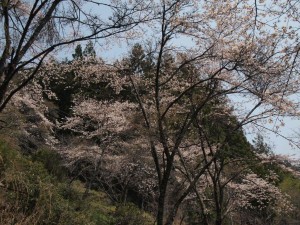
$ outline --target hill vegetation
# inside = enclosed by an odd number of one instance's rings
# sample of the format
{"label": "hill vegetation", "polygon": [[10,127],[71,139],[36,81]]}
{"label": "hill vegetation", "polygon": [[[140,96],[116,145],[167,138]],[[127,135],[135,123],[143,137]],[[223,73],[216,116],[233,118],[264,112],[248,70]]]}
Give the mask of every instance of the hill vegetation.
{"label": "hill vegetation", "polygon": [[[68,62],[53,62],[49,68],[45,67],[41,74],[51,73],[50,79],[45,82],[38,78],[14,99],[11,104],[2,115],[0,163],[1,169],[1,224],[153,224],[157,212],[159,191],[158,176],[149,148],[148,135],[142,123],[134,90],[124,79],[123,74],[113,71],[118,80],[110,76],[108,68],[103,69],[103,61],[87,55]],[[213,224],[217,223],[228,224],[291,224],[299,222],[299,207],[300,189],[299,168],[287,159],[283,159],[273,154],[271,148],[265,144],[262,137],[258,136],[253,145],[248,142],[242,130],[236,126],[239,125],[227,98],[217,98],[205,105],[187,131],[184,138],[178,148],[178,154],[174,159],[167,189],[165,195],[165,210],[169,213],[173,206],[177,207],[173,220],[174,224]],[[140,68],[139,82],[140,96],[151,106],[151,99],[146,99],[151,91],[147,85],[153,65],[151,58],[138,62],[145,54],[141,46],[137,44],[123,63],[135,62],[134,68]],[[171,136],[177,129],[186,109],[182,107],[197,99],[201,100],[203,93],[200,87],[186,98],[182,98],[165,126]],[[162,146],[156,145],[158,156],[163,158]],[[34,92],[35,86],[40,86],[41,93]],[[166,94],[176,92],[168,86]],[[176,60],[168,55],[167,60],[171,62]],[[153,142],[159,134],[152,133]],[[98,76],[92,80],[84,80],[91,76]],[[176,202],[179,196],[184,197],[181,202]],[[121,86],[114,82],[123,79]],[[182,70],[182,76],[190,72]]]}
{"label": "hill vegetation", "polygon": [[[109,224],[202,225],[247,224],[260,225],[299,224],[299,162],[274,154],[261,135],[263,129],[279,134],[299,148],[299,137],[285,137],[280,131],[286,117],[300,118],[299,84],[300,34],[300,2],[296,0],[236,0],[232,1],[204,0],[109,0],[103,1],[81,0],[2,0],[0,6],[0,196],[0,224]],[[252,145],[245,136],[246,128],[258,131],[257,139]],[[115,48],[117,43],[122,44],[128,52],[118,56],[109,47]],[[62,56],[69,49],[74,49],[73,58],[61,60]],[[110,60],[101,57],[108,54],[112,56]],[[95,43],[101,50],[95,49]]]}

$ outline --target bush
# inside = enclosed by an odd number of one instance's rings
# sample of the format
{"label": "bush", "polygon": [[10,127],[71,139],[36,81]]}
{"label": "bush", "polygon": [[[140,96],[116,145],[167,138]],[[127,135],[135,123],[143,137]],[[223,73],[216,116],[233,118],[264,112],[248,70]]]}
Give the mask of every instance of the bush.
{"label": "bush", "polygon": [[118,225],[143,225],[147,224],[147,222],[146,218],[141,210],[138,209],[134,204],[130,203],[129,203],[125,205],[120,205],[116,208],[115,215],[115,224]]}
{"label": "bush", "polygon": [[[57,161],[50,161],[55,159],[56,155],[48,151],[40,151],[31,158],[22,154],[5,143],[0,141],[0,179],[1,183],[0,188],[0,224],[12,224],[29,225],[33,224],[42,225],[50,225],[54,224],[67,225],[98,224],[93,222],[93,218],[85,211],[80,211],[81,202],[77,200],[69,199],[69,195],[65,196],[64,190],[68,183],[60,182],[55,175],[60,174],[58,170],[59,166],[55,167]],[[71,191],[74,196],[79,196],[83,194],[73,189]]]}
{"label": "bush", "polygon": [[43,149],[35,152],[32,156],[33,161],[41,162],[50,175],[54,176],[56,178],[61,181],[62,180],[67,176],[67,172],[65,168],[64,169],[63,164],[61,156],[56,152],[52,150],[44,149]]}

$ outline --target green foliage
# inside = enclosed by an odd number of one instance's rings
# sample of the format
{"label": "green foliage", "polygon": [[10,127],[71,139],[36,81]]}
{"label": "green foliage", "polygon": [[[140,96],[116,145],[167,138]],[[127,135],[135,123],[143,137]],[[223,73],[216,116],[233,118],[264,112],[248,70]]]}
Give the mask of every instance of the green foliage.
{"label": "green foliage", "polygon": [[39,150],[33,155],[29,156],[25,156],[13,148],[9,146],[6,142],[0,141],[0,224],[11,224],[30,225],[32,224],[45,225],[57,224],[62,225],[80,225],[84,224],[103,225],[109,225],[118,224],[114,221],[129,221],[129,224],[148,224],[143,222],[136,223],[143,220],[142,212],[132,205],[128,207],[119,208],[115,213],[116,207],[112,205],[107,196],[102,192],[91,190],[86,195],[86,188],[81,182],[75,181],[71,183],[67,182],[68,178],[63,168],[60,164],[61,160],[60,156],[52,151],[48,150]]}
{"label": "green foliage", "polygon": [[52,150],[44,149],[36,152],[31,156],[33,161],[39,162],[43,164],[48,173],[53,176],[60,180],[60,181],[66,177],[67,173],[66,169],[62,166],[62,164],[63,162],[61,157],[56,151]]}
{"label": "green foliage", "polygon": [[55,78],[50,78],[50,87],[51,91],[53,91],[57,97],[57,100],[52,100],[58,107],[58,111],[59,119],[61,119],[71,115],[71,108],[73,105],[73,95],[77,92],[78,92],[79,85],[75,78],[75,75],[73,71],[62,74],[62,76],[58,78],[54,77]]}
{"label": "green foliage", "polygon": [[134,204],[130,203],[129,203],[125,205],[119,205],[116,210],[114,215],[115,219],[115,224],[120,225],[140,225],[153,224],[153,221],[147,221],[147,219],[143,212],[137,208]]}
{"label": "green foliage", "polygon": [[57,190],[53,177],[49,175],[43,164],[39,162],[34,162],[25,157],[15,150],[10,148],[6,143],[0,142],[0,154],[3,161],[3,170],[1,174],[2,185],[1,188],[3,189],[1,201],[1,205],[4,209],[0,216],[0,223],[3,224],[15,223],[26,224],[31,224],[28,222],[39,224],[54,224],[57,219],[61,211],[60,197],[56,194]]}
{"label": "green foliage", "polygon": [[271,148],[267,143],[265,143],[263,136],[261,134],[257,134],[257,135],[253,141],[253,145],[254,151],[260,154],[266,154],[268,155],[272,153]]}
{"label": "green foliage", "polygon": [[83,54],[81,45],[80,44],[76,46],[74,54],[72,54],[74,60],[75,59],[79,59],[83,57]]}
{"label": "green foliage", "polygon": [[126,58],[128,68],[130,69],[132,73],[134,72],[140,74],[146,78],[150,78],[148,77],[151,76],[151,72],[153,71],[155,67],[151,55],[146,55],[146,54],[143,48],[140,44],[136,43],[132,48],[127,59]]}
{"label": "green foliage", "polygon": [[89,41],[86,46],[83,52],[83,55],[87,57],[96,57],[96,54],[93,43],[91,42],[93,41]]}
{"label": "green foliage", "polygon": [[288,194],[290,197],[291,201],[293,204],[295,208],[292,218],[295,220],[297,219],[298,223],[300,220],[300,179],[292,175],[293,174],[286,173],[283,177],[282,181],[279,185],[279,186],[283,192]]}

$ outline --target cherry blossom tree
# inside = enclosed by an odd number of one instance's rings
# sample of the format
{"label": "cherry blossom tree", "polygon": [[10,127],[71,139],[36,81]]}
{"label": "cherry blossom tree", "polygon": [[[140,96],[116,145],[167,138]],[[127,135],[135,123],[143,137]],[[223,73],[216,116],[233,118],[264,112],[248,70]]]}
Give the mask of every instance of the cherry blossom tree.
{"label": "cherry blossom tree", "polygon": [[[149,150],[152,155],[158,179],[158,195],[157,224],[172,224],[177,213],[179,207],[187,196],[194,190],[197,183],[211,165],[217,165],[215,162],[226,149],[231,133],[240,129],[245,125],[250,123],[255,125],[263,123],[269,118],[291,114],[298,115],[298,102],[290,97],[299,92],[297,74],[293,67],[294,55],[287,53],[290,49],[286,41],[285,28],[279,23],[266,21],[266,15],[258,10],[263,2],[241,1],[228,1],[224,2],[216,1],[161,1],[155,5],[157,14],[161,15],[152,26],[154,39],[146,44],[147,50],[143,59],[151,57],[153,66],[150,70],[144,71],[137,67],[132,71],[129,60],[128,69],[124,69],[130,81],[142,114],[144,118],[144,128],[148,130]],[[215,151],[207,161],[203,160],[196,170],[191,170],[188,180],[179,193],[171,199],[167,196],[171,191],[171,181],[175,176],[176,157],[180,157],[180,163],[183,168],[186,163],[180,152],[186,146],[194,124],[199,120],[201,129],[207,132],[202,121],[206,117],[209,106],[216,100],[223,101],[234,95],[240,97],[245,97],[249,103],[249,108],[244,104],[234,104],[234,112],[239,120],[232,125],[228,135],[219,138],[212,143],[206,142],[207,147]],[[230,111],[227,106],[217,113],[225,114]],[[185,38],[191,45],[182,43],[177,37]],[[216,182],[220,182],[221,176],[211,177]],[[222,224],[221,215],[216,220],[216,224]],[[297,38],[295,33],[290,38]]]}
{"label": "cherry blossom tree", "polygon": [[145,207],[150,204],[153,204],[153,191],[155,188],[155,174],[149,165],[150,157],[145,154],[145,143],[134,126],[137,106],[135,102],[129,101],[130,97],[130,93],[126,89],[129,83],[123,75],[115,67],[105,64],[101,58],[83,56],[68,63],[61,63],[54,61],[50,61],[44,64],[32,84],[41,82],[40,77],[46,77],[50,79],[42,79],[42,92],[46,95],[48,100],[57,98],[51,90],[54,81],[55,85],[65,82],[60,78],[62,72],[67,74],[72,73],[72,82],[69,83],[70,88],[77,88],[72,94],[72,101],[71,114],[67,116],[64,120],[58,120],[54,126],[56,130],[65,131],[63,136],[58,138],[62,142],[55,146],[65,158],[67,166],[75,177],[80,177],[86,180],[87,184],[87,192],[95,183],[104,189],[114,201],[121,202],[126,202],[130,192],[138,193],[141,206]]}

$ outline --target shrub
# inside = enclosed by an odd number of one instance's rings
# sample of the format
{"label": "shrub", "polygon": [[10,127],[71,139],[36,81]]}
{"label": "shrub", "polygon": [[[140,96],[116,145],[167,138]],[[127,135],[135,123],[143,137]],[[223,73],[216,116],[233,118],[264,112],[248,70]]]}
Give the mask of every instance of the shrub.
{"label": "shrub", "polygon": [[126,203],[128,204],[117,206],[115,213],[115,220],[116,218],[115,224],[118,225],[143,225],[147,224],[147,221],[145,216],[144,216],[142,211],[138,209],[135,205],[131,203]]}

